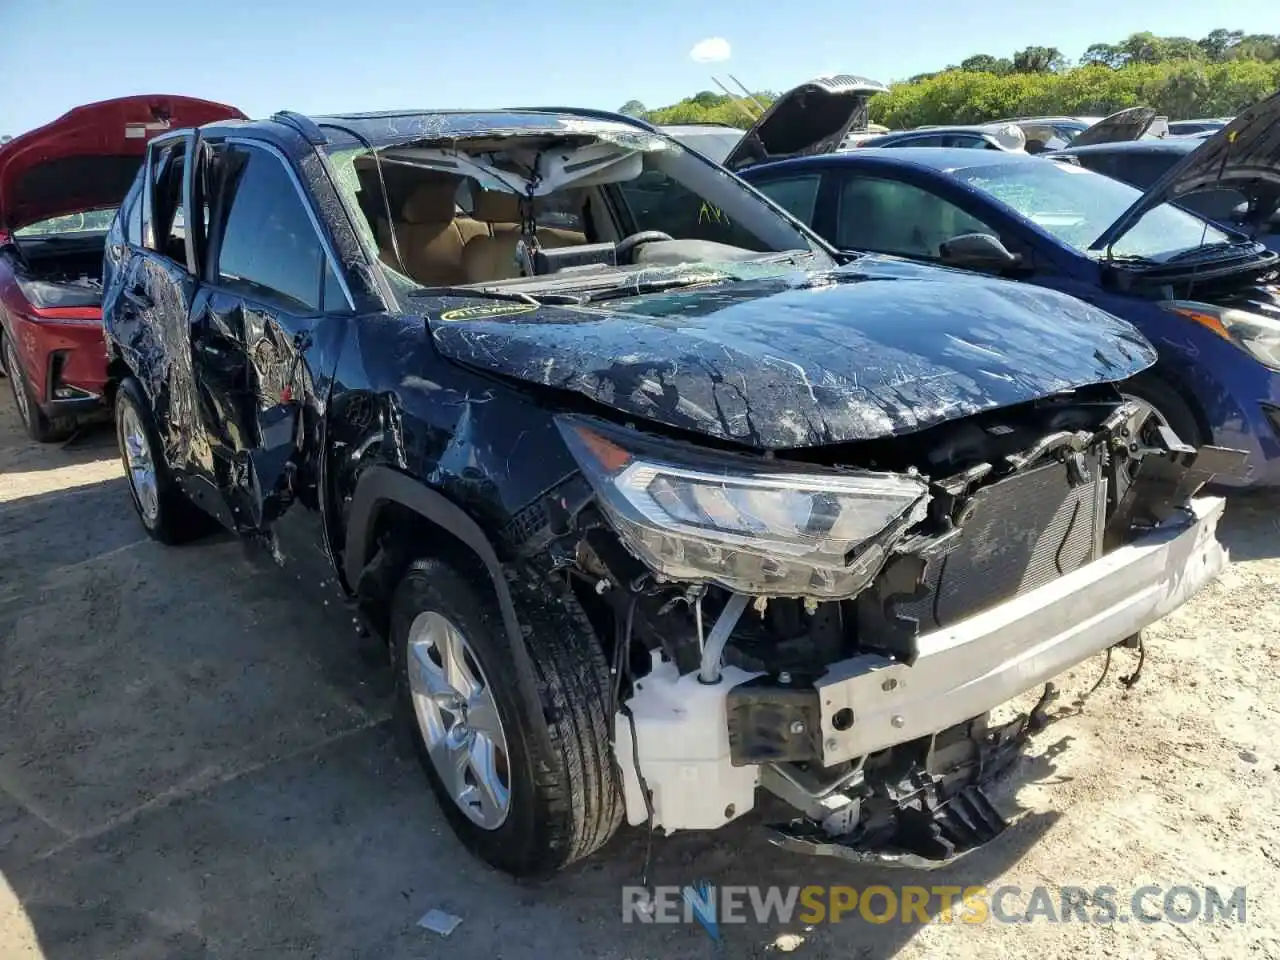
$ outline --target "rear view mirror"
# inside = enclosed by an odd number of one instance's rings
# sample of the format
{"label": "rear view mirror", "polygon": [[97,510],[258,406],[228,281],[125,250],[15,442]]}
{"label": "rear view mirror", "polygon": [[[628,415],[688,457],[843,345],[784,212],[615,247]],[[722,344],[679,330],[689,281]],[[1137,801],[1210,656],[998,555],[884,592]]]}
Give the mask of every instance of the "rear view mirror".
{"label": "rear view mirror", "polygon": [[956,236],[940,244],[940,261],[945,265],[967,269],[1001,271],[1021,263],[1021,256],[1009,251],[996,236],[983,233],[970,233]]}

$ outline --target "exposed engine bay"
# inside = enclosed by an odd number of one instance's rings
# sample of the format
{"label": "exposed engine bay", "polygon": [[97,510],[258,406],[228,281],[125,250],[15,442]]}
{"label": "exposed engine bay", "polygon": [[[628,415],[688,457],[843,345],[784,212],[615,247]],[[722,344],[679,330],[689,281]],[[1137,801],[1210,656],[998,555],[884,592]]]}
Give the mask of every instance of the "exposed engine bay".
{"label": "exposed engine bay", "polygon": [[15,273],[24,295],[31,304],[40,309],[100,306],[102,297],[102,238],[96,237],[89,240],[64,240],[59,248],[35,239],[21,241],[6,254],[15,261]]}
{"label": "exposed engine bay", "polygon": [[[1186,532],[1216,522],[1216,512],[1191,498],[1213,474],[1234,472],[1243,459],[1236,451],[1185,446],[1167,426],[1142,415],[1107,384],[939,425],[907,436],[814,448],[771,458],[758,488],[740,487],[703,446],[688,464],[650,467],[678,457],[614,445],[609,424],[578,422],[563,432],[585,468],[509,530],[513,545],[527,556],[542,555],[571,582],[602,637],[611,638],[616,704],[615,754],[623,774],[628,820],[668,830],[715,828],[751,810],[761,785],[796,807],[802,816],[777,830],[775,841],[799,849],[937,865],[997,835],[1006,825],[981,786],[1016,757],[1042,711],[989,730],[986,711],[1093,654],[1127,640],[1169,608],[1156,599],[1141,610],[1120,593],[1097,609],[1098,632],[1078,628],[1094,612],[1080,606],[1126,576],[1159,577],[1175,552],[1200,551],[1188,563],[1215,574],[1226,558],[1216,539]],[[836,479],[802,505],[761,495],[770,471],[802,492],[818,465]],[[784,531],[772,556],[731,531],[756,525]],[[846,481],[862,503],[878,498],[874,520],[841,503],[838,491]],[[893,698],[926,692],[932,683],[938,692],[899,714]],[[611,494],[608,483],[628,489],[634,511]],[[1197,588],[1174,572],[1174,591]],[[660,508],[678,523],[652,523]]]}

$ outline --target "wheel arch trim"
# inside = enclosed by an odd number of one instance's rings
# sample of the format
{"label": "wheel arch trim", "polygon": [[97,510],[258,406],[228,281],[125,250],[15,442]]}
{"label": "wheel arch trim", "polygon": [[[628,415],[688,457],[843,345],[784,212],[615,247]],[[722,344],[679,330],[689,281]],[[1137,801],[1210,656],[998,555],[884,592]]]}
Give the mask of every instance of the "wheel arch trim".
{"label": "wheel arch trim", "polygon": [[533,665],[517,614],[514,599],[496,551],[479,525],[460,508],[443,495],[410,476],[384,466],[373,466],[364,470],[357,481],[347,521],[343,558],[343,574],[349,589],[354,590],[368,561],[370,542],[379,508],[388,503],[396,503],[414,512],[472,551],[488,573],[497,601],[518,683],[529,717],[534,720],[536,735],[545,739],[549,747],[550,739]]}

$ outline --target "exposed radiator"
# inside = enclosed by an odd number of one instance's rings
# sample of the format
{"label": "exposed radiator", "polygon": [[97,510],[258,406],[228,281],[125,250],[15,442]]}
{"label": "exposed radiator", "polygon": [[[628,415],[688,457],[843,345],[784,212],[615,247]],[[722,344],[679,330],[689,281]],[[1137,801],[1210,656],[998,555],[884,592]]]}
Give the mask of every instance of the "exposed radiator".
{"label": "exposed radiator", "polygon": [[977,491],[971,502],[971,513],[963,522],[958,545],[946,555],[931,561],[925,575],[927,593],[921,598],[896,602],[897,615],[918,619],[921,633],[951,624],[1071,572],[1100,555],[1105,518],[1106,482],[1096,455],[1085,455],[1090,481],[1072,487],[1066,465],[1057,461],[1032,468]]}

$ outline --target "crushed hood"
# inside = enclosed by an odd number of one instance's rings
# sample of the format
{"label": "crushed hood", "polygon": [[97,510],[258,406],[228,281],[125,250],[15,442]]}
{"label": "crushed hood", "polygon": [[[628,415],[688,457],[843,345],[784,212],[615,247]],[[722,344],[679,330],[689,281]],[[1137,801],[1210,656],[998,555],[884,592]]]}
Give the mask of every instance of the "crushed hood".
{"label": "crushed hood", "polygon": [[1119,111],[1095,123],[1072,139],[1070,146],[1074,147],[1095,144],[1138,140],[1149,130],[1156,117],[1156,111],[1148,107],[1134,107]]}
{"label": "crushed hood", "polygon": [[868,122],[868,103],[871,97],[888,89],[884,84],[862,77],[839,75],[814,79],[788,91],[775,100],[723,160],[723,165],[732,170],[793,157],[829,153],[837,149],[850,131],[865,128]]}
{"label": "crushed hood", "polygon": [[66,214],[119,205],[132,183],[150,138],[167,130],[244,117],[235,107],[183,96],[145,95],[108,100],[77,107],[48,124],[17,137],[0,147],[0,230],[11,231],[34,222]]}
{"label": "crushed hood", "polygon": [[438,351],[457,362],[535,384],[575,392],[624,414],[763,450],[791,449],[904,434],[985,410],[1017,404],[1090,384],[1125,379],[1154,363],[1154,349],[1133,327],[1076,299],[1041,288],[869,255],[833,273],[815,275],[793,270],[719,284],[626,298],[583,307],[444,297],[424,311]]}
{"label": "crushed hood", "polygon": [[1280,205],[1280,96],[1279,92],[1242,112],[1226,126],[1189,153],[1158,180],[1091,245],[1092,250],[1101,250],[1113,244],[1154,207],[1211,187],[1232,188],[1243,194],[1250,203],[1251,217],[1261,222],[1273,216]]}

